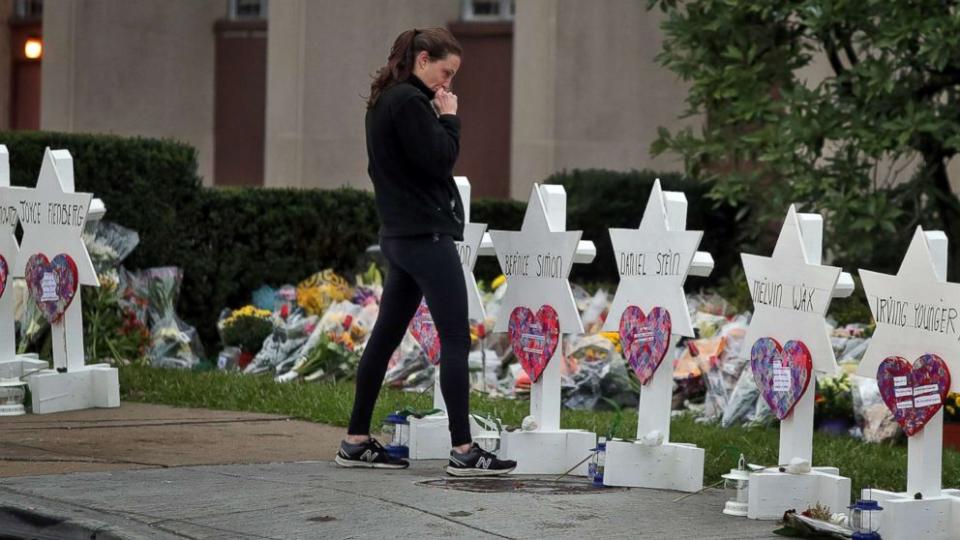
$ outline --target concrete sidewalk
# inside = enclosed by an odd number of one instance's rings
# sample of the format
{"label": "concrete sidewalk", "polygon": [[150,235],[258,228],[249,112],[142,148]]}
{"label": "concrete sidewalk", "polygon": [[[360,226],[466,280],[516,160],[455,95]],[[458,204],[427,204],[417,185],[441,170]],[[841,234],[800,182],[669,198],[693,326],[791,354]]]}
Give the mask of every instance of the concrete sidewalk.
{"label": "concrete sidewalk", "polygon": [[126,403],[119,409],[0,419],[0,476],[0,533],[0,538],[201,539],[424,538],[683,538],[726,539],[772,538],[773,523],[730,518],[720,513],[724,495],[714,490],[673,503],[678,493],[652,490],[596,489],[580,478],[557,482],[549,478],[518,477],[467,481],[445,477],[440,461],[415,462],[408,471],[343,470],[330,462],[342,429],[268,415],[185,409]]}

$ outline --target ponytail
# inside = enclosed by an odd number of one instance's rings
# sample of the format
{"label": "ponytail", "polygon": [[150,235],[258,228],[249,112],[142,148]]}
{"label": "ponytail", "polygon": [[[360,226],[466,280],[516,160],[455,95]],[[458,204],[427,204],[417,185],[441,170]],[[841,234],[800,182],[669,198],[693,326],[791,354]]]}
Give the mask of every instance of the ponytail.
{"label": "ponytail", "polygon": [[462,49],[459,43],[447,29],[442,28],[409,29],[399,35],[391,48],[387,64],[379,69],[373,77],[370,96],[367,101],[368,108],[373,107],[383,92],[394,85],[407,80],[411,76],[416,58],[420,51],[426,51],[431,59],[440,60],[451,54],[462,56]]}

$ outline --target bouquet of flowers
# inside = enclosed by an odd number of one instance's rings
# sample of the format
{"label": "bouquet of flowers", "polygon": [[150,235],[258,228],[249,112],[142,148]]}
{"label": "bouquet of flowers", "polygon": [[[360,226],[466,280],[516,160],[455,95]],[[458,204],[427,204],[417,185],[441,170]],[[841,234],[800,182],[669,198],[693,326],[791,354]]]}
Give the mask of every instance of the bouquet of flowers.
{"label": "bouquet of flowers", "polygon": [[296,291],[297,302],[309,315],[322,315],[332,303],[350,299],[353,293],[347,281],[332,270],[328,269],[315,274],[298,284]]}
{"label": "bouquet of flowers", "polygon": [[242,352],[254,353],[258,352],[262,346],[264,341],[273,331],[272,311],[260,309],[252,305],[248,305],[231,312],[228,316],[219,321],[218,326],[224,345],[228,347],[234,346],[240,348]]}
{"label": "bouquet of flowers", "polygon": [[344,345],[332,339],[326,335],[320,335],[320,341],[309,352],[297,361],[291,372],[307,381],[328,380],[342,380],[354,377],[359,358],[357,354]]}
{"label": "bouquet of flowers", "polygon": [[121,272],[121,305],[135,315],[136,319],[150,328],[151,344],[149,355],[152,365],[162,367],[193,368],[203,356],[203,348],[195,329],[183,321],[176,315],[175,308],[183,275],[182,269],[171,266],[144,269],[136,272]]}
{"label": "bouquet of flowers", "polygon": [[853,396],[851,390],[851,382],[847,372],[836,376],[824,377],[817,380],[815,403],[815,414],[821,420],[848,420],[852,422],[854,417],[853,404]]}

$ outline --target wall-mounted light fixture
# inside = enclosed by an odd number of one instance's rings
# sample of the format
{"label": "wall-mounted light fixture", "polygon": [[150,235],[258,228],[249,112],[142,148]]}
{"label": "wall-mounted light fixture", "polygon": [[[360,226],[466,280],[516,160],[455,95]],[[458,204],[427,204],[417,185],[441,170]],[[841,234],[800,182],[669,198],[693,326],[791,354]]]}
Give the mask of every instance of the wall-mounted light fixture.
{"label": "wall-mounted light fixture", "polygon": [[42,57],[43,49],[42,39],[35,37],[29,37],[24,44],[24,54],[27,59],[33,60],[37,60]]}

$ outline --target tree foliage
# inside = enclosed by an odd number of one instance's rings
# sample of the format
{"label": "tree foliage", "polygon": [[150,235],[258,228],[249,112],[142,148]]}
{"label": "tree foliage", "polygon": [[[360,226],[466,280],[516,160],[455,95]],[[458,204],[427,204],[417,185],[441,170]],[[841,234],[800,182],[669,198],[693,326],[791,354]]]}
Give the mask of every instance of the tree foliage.
{"label": "tree foliage", "polygon": [[[960,239],[960,205],[950,189],[946,165],[960,148],[960,16],[955,2],[940,0],[770,0],[649,0],[648,8],[663,10],[665,39],[657,60],[689,84],[686,115],[702,117],[702,128],[661,129],[653,153],[674,152],[683,157],[688,173],[698,179],[717,180],[711,195],[729,203],[750,206],[757,233],[771,230],[770,223],[781,220],[789,203],[798,203],[801,209],[825,214],[830,259],[853,266],[895,267],[904,248],[916,225],[946,230],[950,237]],[[957,250],[952,250],[951,270],[958,267]]]}

